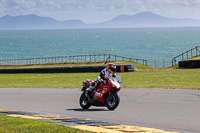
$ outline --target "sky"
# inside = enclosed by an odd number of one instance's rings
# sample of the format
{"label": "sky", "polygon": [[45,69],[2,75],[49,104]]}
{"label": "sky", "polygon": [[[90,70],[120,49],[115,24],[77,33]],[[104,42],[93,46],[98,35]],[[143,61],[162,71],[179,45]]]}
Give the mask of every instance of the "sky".
{"label": "sky", "polygon": [[0,0],[0,17],[7,15],[15,16],[22,15],[35,14],[39,16],[47,17],[51,17],[56,19],[60,21],[75,19],[80,20],[88,24],[95,23],[103,22],[111,19],[119,15],[124,14],[129,15],[133,15],[140,12],[149,11],[153,13],[167,17],[176,18],[187,18],[200,19],[200,0]]}

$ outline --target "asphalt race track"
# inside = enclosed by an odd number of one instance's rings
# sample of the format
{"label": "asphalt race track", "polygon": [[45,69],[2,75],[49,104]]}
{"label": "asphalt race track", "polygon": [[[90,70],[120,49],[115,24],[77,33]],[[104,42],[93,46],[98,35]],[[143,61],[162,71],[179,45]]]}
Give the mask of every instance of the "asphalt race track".
{"label": "asphalt race track", "polygon": [[72,117],[77,118],[90,118],[95,120],[125,124],[136,126],[141,126],[166,130],[170,131],[174,131],[186,133],[200,133],[200,90],[177,90],[155,89],[123,89],[119,92],[120,98],[120,103],[117,109],[113,111],[109,111],[106,107],[92,107],[88,110],[82,110],[79,105],[79,98],[81,94],[80,89],[44,89],[4,88],[0,88],[0,109],[4,109],[13,110],[33,112],[38,113],[42,113],[50,115],[59,115]]}

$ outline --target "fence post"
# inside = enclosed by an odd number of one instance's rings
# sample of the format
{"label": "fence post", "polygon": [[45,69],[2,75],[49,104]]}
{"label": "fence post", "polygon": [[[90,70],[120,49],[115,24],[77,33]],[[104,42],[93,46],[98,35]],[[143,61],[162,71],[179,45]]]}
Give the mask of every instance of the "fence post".
{"label": "fence post", "polygon": [[198,47],[196,47],[196,56],[198,56]]}
{"label": "fence post", "polygon": [[182,60],[184,60],[184,57],[182,52]]}
{"label": "fence post", "polygon": [[50,57],[48,57],[48,63],[50,63]]}
{"label": "fence post", "polygon": [[191,57],[193,57],[193,49],[191,49]]}
{"label": "fence post", "polygon": [[100,61],[100,53],[99,55],[99,63]]}

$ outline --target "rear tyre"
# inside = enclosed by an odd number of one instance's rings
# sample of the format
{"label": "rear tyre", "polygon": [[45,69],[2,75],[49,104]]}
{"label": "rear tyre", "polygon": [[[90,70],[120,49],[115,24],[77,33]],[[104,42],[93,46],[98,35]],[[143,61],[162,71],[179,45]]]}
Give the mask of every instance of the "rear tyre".
{"label": "rear tyre", "polygon": [[113,92],[113,94],[111,98],[109,98],[109,95],[106,99],[106,105],[109,110],[113,110],[116,109],[119,104],[120,100],[120,98],[117,93],[118,92]]}
{"label": "rear tyre", "polygon": [[85,96],[85,92],[83,92],[80,97],[79,104],[80,102],[80,105],[83,109],[87,109],[91,107],[91,103],[90,105],[88,98]]}

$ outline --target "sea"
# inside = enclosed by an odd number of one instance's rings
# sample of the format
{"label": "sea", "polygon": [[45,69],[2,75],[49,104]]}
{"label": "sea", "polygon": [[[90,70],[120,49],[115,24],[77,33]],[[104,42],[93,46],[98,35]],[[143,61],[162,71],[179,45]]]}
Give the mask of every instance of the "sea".
{"label": "sea", "polygon": [[139,59],[171,59],[176,56],[190,49],[200,45],[200,27],[192,27],[188,28],[143,28],[121,29],[91,29],[57,30],[15,30],[0,31],[0,60],[15,59],[40,58],[43,57],[71,56],[77,55],[110,54]]}

